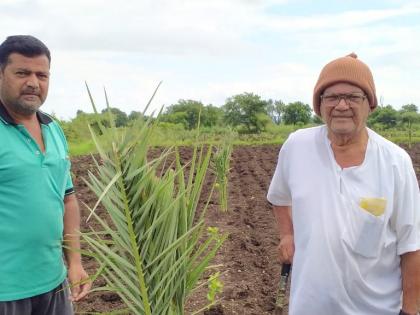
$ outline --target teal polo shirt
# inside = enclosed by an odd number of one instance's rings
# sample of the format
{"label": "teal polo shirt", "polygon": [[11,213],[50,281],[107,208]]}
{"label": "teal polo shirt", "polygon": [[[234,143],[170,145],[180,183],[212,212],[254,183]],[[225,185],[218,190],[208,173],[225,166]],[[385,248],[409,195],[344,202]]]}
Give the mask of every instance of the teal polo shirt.
{"label": "teal polo shirt", "polygon": [[60,126],[49,116],[41,112],[36,113],[40,123],[45,146],[45,153],[41,152],[40,148],[23,125],[16,124],[0,102],[0,301],[11,301],[34,296],[50,291],[59,285],[66,278],[66,270],[63,259],[62,249],[63,231],[64,196],[74,192],[70,174],[70,164],[66,139]]}

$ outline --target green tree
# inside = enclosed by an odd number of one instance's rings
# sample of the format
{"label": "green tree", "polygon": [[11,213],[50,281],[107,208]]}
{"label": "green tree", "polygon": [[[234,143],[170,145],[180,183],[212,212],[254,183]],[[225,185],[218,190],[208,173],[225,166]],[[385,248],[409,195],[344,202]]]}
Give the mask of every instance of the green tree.
{"label": "green tree", "polygon": [[408,112],[412,112],[417,113],[418,111],[418,107],[414,104],[405,104],[407,105],[403,105],[400,111],[401,113]]}
{"label": "green tree", "polygon": [[420,114],[417,113],[418,109],[416,105],[412,104],[406,104],[408,105],[403,105],[400,111],[399,110],[400,117],[399,117],[402,123],[406,125],[408,134],[409,142],[409,146],[411,149],[412,143],[413,125],[419,122],[420,120]]}
{"label": "green tree", "polygon": [[295,125],[299,123],[304,124],[308,124],[311,120],[312,111],[310,106],[301,102],[297,102],[289,103],[288,105],[284,106],[283,113],[282,118],[283,116],[283,121],[286,125],[290,125],[291,124]]}
{"label": "green tree", "polygon": [[180,99],[177,103],[170,106],[166,109],[165,113],[161,117],[162,121],[178,124],[180,123],[184,125],[185,129],[191,130],[198,126],[199,117],[204,108],[204,106],[200,101]]}
{"label": "green tree", "polygon": [[285,105],[286,107],[285,103],[280,100],[278,100],[274,101],[270,99],[268,102],[267,108],[267,112],[270,117],[275,124],[278,125],[281,123],[282,118],[282,114],[284,111]]}
{"label": "green tree", "polygon": [[87,114],[82,110],[78,109],[76,113],[76,117]]}
{"label": "green tree", "polygon": [[81,110],[77,110],[77,116],[68,122],[62,123],[62,127],[65,134],[69,142],[81,142],[79,141],[90,139],[91,135],[90,131],[88,126],[90,125],[96,132],[100,133],[98,122],[99,120],[104,126],[109,126],[109,120],[104,114],[86,113]]}
{"label": "green tree", "polygon": [[398,112],[390,105],[388,105],[384,107],[378,107],[372,112],[368,118],[368,125],[372,127],[373,126],[378,124],[382,125],[386,129],[388,129],[396,126],[397,125],[398,117]]}
{"label": "green tree", "polygon": [[[110,107],[109,109],[113,115],[114,117],[115,122],[115,126],[118,127],[127,126],[128,121],[128,117],[126,113],[117,108],[113,107]],[[108,109],[103,109],[102,111],[102,115],[103,114],[107,113]]]}
{"label": "green tree", "polygon": [[252,93],[243,93],[231,97],[227,99],[225,105],[223,106],[225,122],[234,127],[244,126],[247,132],[252,133],[258,133],[264,130],[269,121],[267,111],[268,102],[261,99],[261,97]]}
{"label": "green tree", "polygon": [[143,114],[141,112],[137,111],[131,111],[129,115],[128,116],[128,120],[131,121],[136,120],[143,117]]}
{"label": "green tree", "polygon": [[204,107],[201,114],[201,124],[206,127],[211,127],[215,126],[220,125],[223,117],[223,111],[221,108],[214,106],[210,104],[210,105]]}

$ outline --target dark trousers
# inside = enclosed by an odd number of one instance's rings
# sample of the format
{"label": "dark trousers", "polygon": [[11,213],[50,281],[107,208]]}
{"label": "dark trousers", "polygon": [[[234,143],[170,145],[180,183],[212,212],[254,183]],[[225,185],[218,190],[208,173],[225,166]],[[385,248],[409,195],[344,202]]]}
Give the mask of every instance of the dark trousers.
{"label": "dark trousers", "polygon": [[72,303],[69,299],[70,294],[68,285],[66,280],[56,288],[48,292],[35,296],[23,299],[12,301],[0,302],[0,315],[74,315]]}

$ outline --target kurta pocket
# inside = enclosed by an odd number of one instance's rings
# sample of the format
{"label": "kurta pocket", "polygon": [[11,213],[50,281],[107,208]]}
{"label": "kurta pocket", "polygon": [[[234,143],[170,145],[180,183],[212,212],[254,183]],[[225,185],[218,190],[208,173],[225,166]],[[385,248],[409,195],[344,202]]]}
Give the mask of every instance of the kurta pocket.
{"label": "kurta pocket", "polygon": [[385,223],[383,211],[381,216],[376,216],[364,209],[354,202],[349,200],[342,196],[343,202],[345,206],[343,210],[347,212],[347,226],[342,236],[344,243],[347,244],[350,249],[363,256],[369,258],[374,258],[378,256],[383,244],[383,236]]}

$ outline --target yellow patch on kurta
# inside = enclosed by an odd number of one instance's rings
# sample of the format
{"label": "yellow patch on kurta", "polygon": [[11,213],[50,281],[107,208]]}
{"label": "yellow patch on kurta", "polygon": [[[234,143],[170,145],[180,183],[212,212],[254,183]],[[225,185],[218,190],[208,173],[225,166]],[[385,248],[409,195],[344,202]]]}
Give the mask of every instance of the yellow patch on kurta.
{"label": "yellow patch on kurta", "polygon": [[375,216],[379,216],[383,214],[386,208],[386,204],[387,202],[385,198],[362,198],[361,197],[359,206]]}

